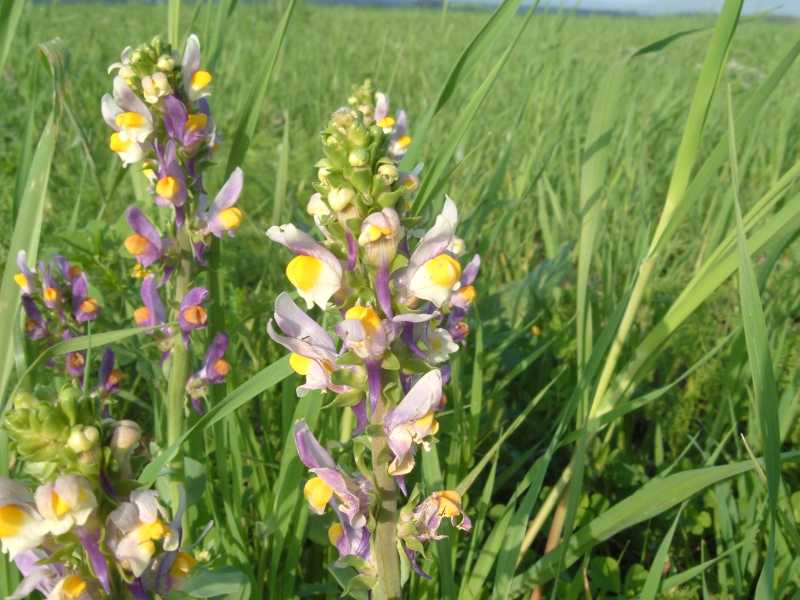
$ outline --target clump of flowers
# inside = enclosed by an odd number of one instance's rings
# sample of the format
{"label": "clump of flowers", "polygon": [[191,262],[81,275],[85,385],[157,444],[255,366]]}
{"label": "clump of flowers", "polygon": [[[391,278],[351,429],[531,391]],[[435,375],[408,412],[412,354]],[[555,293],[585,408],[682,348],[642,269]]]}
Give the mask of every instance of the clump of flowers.
{"label": "clump of flowers", "polygon": [[[125,215],[132,232],[124,241],[125,250],[137,261],[133,273],[141,282],[140,292],[142,304],[133,312],[136,325],[150,328],[166,360],[176,344],[181,343],[188,348],[194,331],[204,329],[208,326],[207,288],[195,284],[198,274],[208,267],[206,256],[212,239],[235,235],[245,216],[237,203],[243,187],[243,172],[237,167],[211,200],[204,186],[204,172],[212,163],[218,140],[209,102],[213,79],[212,74],[203,68],[198,37],[190,35],[181,56],[159,38],[133,49],[129,47],[123,51],[120,62],[111,65],[108,72],[114,72],[113,93],[104,95],[101,105],[103,117],[112,130],[109,145],[126,166],[137,165],[148,179],[154,206],[142,207],[130,206]],[[223,355],[227,346],[227,336],[220,332],[210,343],[201,368],[185,382],[187,396],[196,410],[202,412],[209,385],[222,383],[230,368]],[[163,291],[170,283],[173,287],[173,310],[178,327],[168,326]],[[154,207],[169,210],[169,225],[163,233],[146,213],[155,214]]]}
{"label": "clump of flowers", "polygon": [[[338,466],[302,420],[296,424],[295,434],[299,457],[312,474],[303,491],[312,511],[322,515],[329,506],[336,517],[329,529],[330,540],[340,553],[340,562],[358,570],[355,580],[367,587],[398,585],[385,582],[387,545],[398,561],[397,541],[410,565],[423,575],[417,560],[426,542],[440,538],[439,528],[445,518],[462,530],[470,530],[470,521],[462,511],[460,494],[451,490],[435,491],[420,502],[416,486],[402,512],[389,511],[395,528],[388,537],[376,525],[387,519],[380,512],[396,504],[395,489],[407,493],[407,478],[413,474],[419,446],[426,450],[440,428],[436,415],[444,408],[450,358],[465,342],[469,329],[465,319],[476,294],[473,284],[481,262],[478,256],[463,262],[464,242],[456,236],[457,205],[447,197],[431,228],[425,231],[407,210],[418,186],[418,171],[404,174],[397,164],[411,142],[404,111],[391,115],[387,98],[368,82],[355,90],[347,106],[334,112],[322,134],[324,158],[317,163],[317,179],[307,209],[320,233],[320,241],[291,224],[269,228],[267,237],[287,247],[294,255],[286,267],[286,275],[307,310],[315,306],[334,315],[334,336],[307,315],[286,292],[277,296],[273,320],[268,325],[268,334],[290,352],[289,364],[306,381],[296,390],[299,397],[314,389],[333,394],[332,405],[351,407],[357,423],[354,461],[359,473]],[[371,447],[371,465],[363,462],[363,447]]]}
{"label": "clump of flowers", "polygon": [[[20,251],[17,257],[18,272],[14,277],[21,290],[21,303],[26,316],[24,329],[27,337],[41,347],[49,346],[57,342],[85,334],[89,323],[96,320],[101,310],[100,302],[90,295],[88,278],[84,272],[61,255],[54,256],[49,264],[42,262],[34,269],[29,265],[26,251]],[[83,378],[86,365],[86,356],[84,352],[69,352],[61,364],[50,363],[55,370],[78,380]]]}
{"label": "clump of flowers", "polygon": [[50,599],[149,598],[179,588],[196,561],[190,553],[181,551],[180,513],[171,519],[154,490],[138,489],[132,475],[143,463],[140,449],[142,429],[135,421],[112,419],[97,400],[117,392],[118,381],[110,381],[108,369],[114,354],[107,350],[102,361],[99,380],[93,392],[69,383],[57,390],[41,384],[33,392],[16,393],[3,422],[19,474],[17,480],[0,476],[0,544],[24,577],[11,599],[28,598],[36,589]]}

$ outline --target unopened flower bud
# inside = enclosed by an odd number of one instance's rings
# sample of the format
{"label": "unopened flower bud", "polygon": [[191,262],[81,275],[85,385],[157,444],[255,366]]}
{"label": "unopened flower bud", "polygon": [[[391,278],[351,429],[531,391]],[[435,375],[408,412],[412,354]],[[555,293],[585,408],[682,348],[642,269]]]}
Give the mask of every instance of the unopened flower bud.
{"label": "unopened flower bud", "polygon": [[330,215],[330,209],[319,193],[316,193],[311,196],[307,205],[307,211],[310,216],[319,217]]}
{"label": "unopened flower bud", "polygon": [[360,167],[364,166],[368,163],[369,159],[369,153],[366,149],[362,148],[358,148],[349,153],[348,160],[350,165],[354,167]]}
{"label": "unopened flower bud", "polygon": [[119,75],[126,83],[130,83],[135,76],[135,71],[131,66],[127,65],[122,65],[119,70]]}
{"label": "unopened flower bud", "polygon": [[381,178],[386,185],[390,185],[397,181],[399,177],[399,171],[394,164],[381,164],[378,169],[378,173]]}
{"label": "unopened flower bud", "polygon": [[38,399],[32,394],[28,392],[18,392],[13,399],[13,405],[15,410],[22,410],[29,409],[33,407],[38,403]]}
{"label": "unopened flower bud", "polygon": [[99,440],[99,431],[94,427],[85,427],[78,425],[73,428],[67,441],[67,445],[71,450],[77,454],[83,453],[93,448]]}
{"label": "unopened flower bud", "polygon": [[140,62],[141,62],[143,58],[143,54],[142,50],[137,48],[136,50],[131,53],[130,60],[131,64],[135,65]]}
{"label": "unopened flower bud", "polygon": [[331,190],[328,196],[328,201],[332,209],[337,212],[341,211],[349,205],[353,200],[355,196],[355,192],[352,188],[335,188]]}
{"label": "unopened flower bud", "polygon": [[328,184],[328,177],[331,173],[330,169],[326,167],[320,167],[317,172],[318,180],[323,184]]}
{"label": "unopened flower bud", "polygon": [[117,450],[128,451],[140,442],[141,436],[141,429],[137,422],[129,420],[120,420],[112,433],[111,445],[112,449]]}
{"label": "unopened flower bud", "polygon": [[159,57],[157,64],[157,68],[161,71],[169,73],[174,69],[175,63],[174,59],[170,56],[166,55],[163,55]]}

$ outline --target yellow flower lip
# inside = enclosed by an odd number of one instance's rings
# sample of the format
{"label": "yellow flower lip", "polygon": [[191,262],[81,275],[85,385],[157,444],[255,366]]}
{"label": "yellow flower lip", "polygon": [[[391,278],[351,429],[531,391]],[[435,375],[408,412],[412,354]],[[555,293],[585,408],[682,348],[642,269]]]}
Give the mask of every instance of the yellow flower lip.
{"label": "yellow flower lip", "polygon": [[96,300],[92,298],[87,298],[79,305],[79,310],[85,313],[91,314],[97,312],[98,308],[98,304]]}
{"label": "yellow flower lip", "polygon": [[224,376],[228,374],[230,370],[230,363],[224,359],[221,358],[214,362],[213,367],[215,371]]}
{"label": "yellow flower lip", "polygon": [[409,135],[401,135],[396,141],[397,144],[402,148],[407,148],[410,144],[413,138]]}
{"label": "yellow flower lip", "polygon": [[180,185],[177,179],[171,176],[167,175],[158,180],[156,184],[156,193],[160,196],[168,200],[170,200],[178,194],[180,190]]}
{"label": "yellow flower lip", "polygon": [[436,494],[438,505],[439,513],[441,516],[451,518],[457,516],[461,513],[461,496],[456,490],[444,490]]}
{"label": "yellow flower lip", "polygon": [[14,275],[14,281],[22,288],[26,288],[28,284],[28,282],[27,277],[21,272]]}
{"label": "yellow flower lip", "polygon": [[191,82],[191,87],[193,91],[200,91],[204,89],[210,85],[213,79],[212,75],[208,71],[202,70],[198,70],[192,75]]}
{"label": "yellow flower lip", "polygon": [[186,577],[196,565],[198,561],[190,554],[182,551],[177,553],[176,557],[170,569],[170,575],[174,577]]}
{"label": "yellow flower lip", "polygon": [[150,317],[150,310],[146,306],[142,306],[134,310],[134,320],[137,324],[141,326],[146,324]]}
{"label": "yellow flower lip", "polygon": [[318,476],[309,480],[304,487],[304,496],[314,510],[319,513],[322,513],[333,495],[333,489],[323,480]]}
{"label": "yellow flower lip", "polygon": [[151,541],[156,541],[163,538],[167,535],[168,531],[162,521],[158,517],[156,520],[150,523],[142,523],[136,528],[135,533],[137,540],[141,543],[145,543]]}
{"label": "yellow flower lip", "polygon": [[187,131],[194,131],[199,130],[205,128],[208,122],[208,117],[203,113],[197,113],[188,116],[187,120],[184,126]]}
{"label": "yellow flower lip", "polygon": [[131,147],[132,141],[128,139],[123,139],[121,135],[117,131],[111,135],[109,145],[110,149],[114,152],[120,153],[126,151]]}
{"label": "yellow flower lip", "polygon": [[183,311],[183,316],[186,321],[193,325],[204,325],[207,321],[207,312],[202,306],[196,305],[186,307]]}
{"label": "yellow flower lip", "polygon": [[0,539],[16,536],[21,528],[27,517],[26,513],[20,506],[13,504],[9,504],[4,506],[0,507]]}
{"label": "yellow flower lip", "polygon": [[79,598],[81,594],[85,591],[88,585],[82,578],[76,575],[69,575],[63,580],[62,589],[67,598],[72,599]]}
{"label": "yellow flower lip", "polygon": [[43,290],[43,300],[50,302],[55,302],[59,300],[60,295],[59,291],[55,288],[51,287],[48,287]]}
{"label": "yellow flower lip", "polygon": [[312,361],[311,359],[293,352],[289,356],[289,364],[293,371],[300,375],[305,376],[308,374]]}
{"label": "yellow flower lip", "polygon": [[378,126],[384,129],[394,127],[395,123],[396,123],[395,119],[391,116],[386,116],[378,121]]}
{"label": "yellow flower lip", "polygon": [[124,246],[128,252],[134,256],[139,256],[145,253],[150,246],[150,241],[145,237],[139,234],[132,234],[126,238],[124,242]]}
{"label": "yellow flower lip", "polygon": [[464,301],[468,303],[472,303],[476,296],[476,291],[474,285],[468,285],[459,289],[457,293]]}
{"label": "yellow flower lip", "polygon": [[360,320],[367,333],[371,333],[377,331],[381,325],[381,319],[374,309],[368,306],[356,305],[346,311],[345,315],[345,319],[352,320]]}
{"label": "yellow flower lip", "polygon": [[69,513],[71,509],[70,505],[61,498],[57,492],[54,489],[51,494],[51,499],[53,510],[57,517],[60,518]]}
{"label": "yellow flower lip", "polygon": [[322,268],[322,264],[320,260],[312,256],[302,255],[297,255],[288,264],[286,268],[286,275],[290,282],[299,290],[306,291],[313,289],[319,278]]}
{"label": "yellow flower lip", "polygon": [[141,114],[134,112],[123,112],[116,115],[115,120],[116,125],[123,129],[129,129],[138,128],[142,126],[146,123],[145,119]]}
{"label": "yellow flower lip", "polygon": [[340,523],[336,522],[329,527],[328,532],[328,538],[332,546],[336,546],[338,542],[344,534],[343,526]]}
{"label": "yellow flower lip", "polygon": [[227,230],[235,230],[239,228],[243,219],[243,212],[237,207],[229,207],[219,212],[218,217],[220,224]]}
{"label": "yellow flower lip", "polygon": [[426,262],[424,266],[431,280],[437,285],[448,288],[452,288],[459,280],[461,276],[461,266],[457,260],[448,254],[441,254]]}

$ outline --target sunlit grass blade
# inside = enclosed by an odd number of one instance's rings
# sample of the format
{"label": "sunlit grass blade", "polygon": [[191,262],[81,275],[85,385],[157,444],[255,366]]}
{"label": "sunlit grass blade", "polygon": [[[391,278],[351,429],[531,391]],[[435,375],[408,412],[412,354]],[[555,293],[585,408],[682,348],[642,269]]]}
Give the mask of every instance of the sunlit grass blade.
{"label": "sunlit grass blade", "polygon": [[[622,531],[644,521],[651,519],[674,507],[716,483],[755,469],[753,462],[748,460],[726,465],[701,468],[682,472],[663,478],[653,479],[627,498],[616,504],[572,535],[564,556],[564,566],[571,565],[593,547]],[[554,552],[543,557],[524,573],[515,578],[514,597],[518,597],[533,585],[547,582],[555,576],[560,553]],[[783,453],[782,459],[787,462],[800,460],[800,452]]]}
{"label": "sunlit grass blade", "polygon": [[215,405],[182,434],[174,444],[160,452],[144,469],[138,479],[143,486],[151,486],[161,474],[166,464],[173,459],[188,438],[211,427],[263,392],[273,387],[292,373],[288,363],[288,359],[283,358],[258,372],[226,397],[222,402]]}
{"label": "sunlit grass blade", "polygon": [[0,6],[0,74],[4,71],[6,62],[8,58],[13,40],[17,30],[25,4],[25,0],[3,0]]}
{"label": "sunlit grass blade", "polygon": [[679,510],[670,528],[662,540],[654,557],[643,588],[639,597],[640,600],[656,600],[659,592],[662,576],[667,560],[672,541],[684,507],[682,506]]}

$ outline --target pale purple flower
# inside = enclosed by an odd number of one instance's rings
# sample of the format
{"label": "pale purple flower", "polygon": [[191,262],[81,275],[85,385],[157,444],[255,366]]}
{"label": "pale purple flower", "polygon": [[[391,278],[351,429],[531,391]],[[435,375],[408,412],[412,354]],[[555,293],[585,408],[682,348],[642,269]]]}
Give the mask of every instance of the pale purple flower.
{"label": "pale purple flower", "polygon": [[21,299],[22,305],[27,317],[25,324],[25,332],[29,339],[34,340],[38,340],[47,337],[48,333],[47,327],[43,317],[32,297],[24,294]]}
{"label": "pale purple flower", "polygon": [[161,206],[172,206],[179,207],[183,206],[187,198],[187,187],[184,172],[177,158],[175,141],[169,139],[163,153],[157,151],[159,162],[155,185],[155,203]]}
{"label": "pale purple flower", "polygon": [[150,274],[143,279],[140,291],[140,295],[144,305],[134,311],[134,319],[137,325],[141,327],[152,327],[160,324],[165,321],[166,315],[164,307],[160,297],[154,275]]}
{"label": "pale purple flower", "polygon": [[416,445],[423,445],[427,450],[428,444],[426,438],[437,433],[438,425],[433,413],[441,406],[443,384],[441,370],[435,369],[422,376],[394,409],[388,412],[384,419],[384,430],[387,436],[388,445],[394,456],[388,470],[391,475],[399,476],[409,474],[415,465],[414,455]]}
{"label": "pale purple flower", "polygon": [[88,281],[85,274],[81,273],[72,280],[72,310],[75,320],[79,323],[84,323],[96,319],[99,313],[100,309],[98,302],[88,294]]}
{"label": "pale purple flower", "polygon": [[14,277],[19,286],[23,295],[31,295],[37,288],[35,273],[35,271],[29,268],[27,262],[27,255],[25,250],[20,250],[17,255],[17,265],[19,269],[19,273]]}
{"label": "pale purple flower", "polygon": [[126,238],[124,245],[127,249],[143,267],[147,268],[161,258],[164,250],[164,241],[156,228],[142,212],[136,206],[131,206],[126,213],[126,220],[135,233]]}
{"label": "pale purple flower", "polygon": [[206,214],[202,217],[205,222],[204,233],[210,233],[219,238],[223,238],[226,234],[231,236],[235,234],[241,224],[243,217],[242,211],[235,205],[241,193],[243,185],[243,171],[237,167],[217,194]]}
{"label": "pale purple flower", "polygon": [[208,296],[208,292],[207,288],[197,287],[188,291],[181,302],[179,313],[179,325],[184,337],[184,341],[188,344],[188,336],[191,331],[205,327],[207,323],[207,313],[205,309],[202,305]]}

